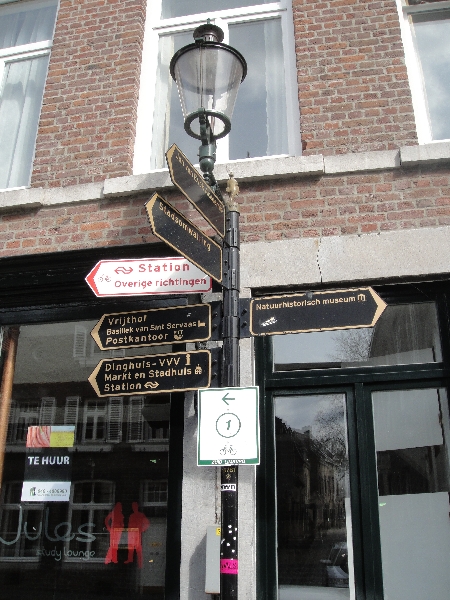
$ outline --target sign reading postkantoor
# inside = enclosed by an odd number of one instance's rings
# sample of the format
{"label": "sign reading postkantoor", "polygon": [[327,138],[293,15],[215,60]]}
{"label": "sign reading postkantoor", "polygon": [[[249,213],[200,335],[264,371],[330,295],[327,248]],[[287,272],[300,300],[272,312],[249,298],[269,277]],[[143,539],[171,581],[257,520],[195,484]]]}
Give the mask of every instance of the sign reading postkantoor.
{"label": "sign reading postkantoor", "polygon": [[154,258],[111,260],[103,260],[97,263],[87,276],[86,281],[96,296],[129,296],[140,295],[201,293],[210,291],[212,287],[212,279],[184,257],[168,257],[166,258]]}

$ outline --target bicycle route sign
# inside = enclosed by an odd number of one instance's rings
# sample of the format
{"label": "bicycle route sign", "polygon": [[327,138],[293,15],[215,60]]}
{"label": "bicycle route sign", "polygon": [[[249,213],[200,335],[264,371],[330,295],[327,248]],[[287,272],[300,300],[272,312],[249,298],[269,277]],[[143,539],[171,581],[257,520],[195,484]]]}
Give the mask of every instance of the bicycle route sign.
{"label": "bicycle route sign", "polygon": [[215,388],[199,390],[198,411],[198,428],[197,461],[198,466],[220,465],[218,466],[234,465],[259,464],[260,460],[259,427],[259,389],[256,385],[249,387],[237,387]]}

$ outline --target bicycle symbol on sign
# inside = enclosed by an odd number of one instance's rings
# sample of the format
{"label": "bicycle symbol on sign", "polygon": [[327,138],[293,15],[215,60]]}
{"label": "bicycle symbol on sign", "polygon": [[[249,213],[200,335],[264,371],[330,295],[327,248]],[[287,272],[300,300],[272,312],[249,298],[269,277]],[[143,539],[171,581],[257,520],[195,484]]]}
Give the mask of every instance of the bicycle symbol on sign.
{"label": "bicycle symbol on sign", "polygon": [[236,455],[237,451],[238,450],[235,450],[231,444],[225,444],[225,446],[221,449],[220,450],[220,454],[223,456],[227,454],[227,453],[233,456]]}

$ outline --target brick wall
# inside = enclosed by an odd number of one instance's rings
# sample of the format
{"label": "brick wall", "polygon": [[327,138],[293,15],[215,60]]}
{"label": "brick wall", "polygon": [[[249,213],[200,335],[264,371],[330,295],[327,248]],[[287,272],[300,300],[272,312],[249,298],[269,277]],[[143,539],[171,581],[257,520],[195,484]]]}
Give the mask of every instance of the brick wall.
{"label": "brick wall", "polygon": [[[421,170],[420,167],[387,171],[257,183],[240,183],[241,193],[238,197],[241,213],[241,242],[338,235],[360,234],[393,230],[450,225],[450,166],[441,166]],[[132,197],[104,200],[72,206],[36,209],[25,213],[5,213],[0,216],[0,257],[7,256],[119,245],[124,246],[158,241],[151,233],[144,205],[151,193]],[[173,192],[162,194],[189,218],[211,235],[197,211],[183,198]]]}
{"label": "brick wall", "polygon": [[293,0],[293,6],[301,119],[302,139],[306,154],[322,153],[326,155],[375,150],[396,149],[403,145],[416,144],[417,140],[410,92],[404,60],[404,55],[395,0],[377,0],[370,2],[360,2],[356,0]]}
{"label": "brick wall", "polygon": [[32,187],[63,186],[99,181],[105,178],[126,175],[132,173],[132,163],[142,46],[145,20],[145,0],[61,0],[39,126],[32,179]]}

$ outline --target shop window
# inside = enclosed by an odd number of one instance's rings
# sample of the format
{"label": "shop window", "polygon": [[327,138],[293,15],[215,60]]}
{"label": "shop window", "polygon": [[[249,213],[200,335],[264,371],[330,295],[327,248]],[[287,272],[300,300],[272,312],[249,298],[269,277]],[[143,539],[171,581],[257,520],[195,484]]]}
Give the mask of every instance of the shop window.
{"label": "shop window", "polygon": [[71,500],[69,507],[69,521],[72,525],[72,530],[78,533],[66,545],[65,559],[70,561],[85,562],[103,562],[108,550],[108,533],[105,526],[105,520],[114,506],[114,495],[115,487],[113,482],[97,480],[91,481],[74,482]]}
{"label": "shop window", "polygon": [[21,503],[22,482],[15,482],[5,482],[2,489],[0,516],[0,561],[13,561],[17,560],[29,562],[38,562],[42,541],[41,535],[43,530],[44,518],[44,503]]}
{"label": "shop window", "polygon": [[30,182],[35,143],[52,41],[57,9],[57,0],[40,0],[31,2],[16,2],[0,6],[0,189],[28,186]]}
{"label": "shop window", "polygon": [[[226,1],[207,11],[198,1],[180,2],[162,0],[151,5],[151,11],[148,15],[141,81],[135,151],[134,172],[139,173],[166,167],[164,154],[173,143],[177,144],[194,164],[198,162],[198,142],[186,136],[176,85],[169,73],[170,60],[178,49],[193,42],[192,33],[196,26],[206,22],[207,17],[222,28],[225,34],[224,43],[230,44],[243,54],[248,64],[248,75],[240,87],[229,136],[218,141],[217,162],[275,155],[294,155],[300,153],[299,144],[300,140],[291,5],[283,0],[271,3],[264,2]],[[253,118],[250,123],[247,117],[250,110]]]}
{"label": "shop window", "polygon": [[424,2],[411,1],[404,3],[398,3],[408,69],[416,118],[419,142],[423,143],[450,139],[450,111],[449,107],[450,99],[450,13],[447,3],[438,1]]}
{"label": "shop window", "polygon": [[[67,595],[67,589],[74,600],[105,596],[109,598],[144,597],[160,600],[164,598],[166,578],[166,544],[169,494],[170,394],[160,394],[97,398],[88,378],[95,366],[92,361],[90,333],[98,319],[94,319],[24,324],[5,329],[4,360],[11,360],[11,330],[18,332],[9,422],[3,465],[3,479],[0,512],[0,587],[8,597],[14,595],[25,599],[35,595],[44,600]],[[148,347],[127,350],[128,355],[157,353],[161,348]],[[110,351],[95,353],[97,361],[111,356]]]}
{"label": "shop window", "polygon": [[374,328],[349,329],[338,331],[326,331],[275,336],[273,341],[274,371],[297,370],[315,368],[344,368],[365,365],[390,365],[441,362],[442,355],[436,308],[434,302],[424,302],[387,306]]}
{"label": "shop window", "polygon": [[259,540],[265,540],[258,551],[259,593],[283,600],[320,598],[362,600],[378,598],[447,600],[450,578],[447,566],[450,553],[450,455],[449,446],[450,416],[448,394],[449,285],[428,283],[375,288],[388,305],[374,328],[261,337],[255,340],[258,376],[261,389],[261,464],[257,469],[257,519]]}

